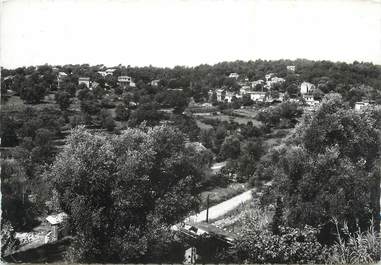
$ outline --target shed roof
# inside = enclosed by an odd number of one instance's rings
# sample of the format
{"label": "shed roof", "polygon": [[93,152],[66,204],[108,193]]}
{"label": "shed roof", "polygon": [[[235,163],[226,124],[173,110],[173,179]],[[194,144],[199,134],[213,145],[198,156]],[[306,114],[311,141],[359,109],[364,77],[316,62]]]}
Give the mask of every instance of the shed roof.
{"label": "shed roof", "polygon": [[61,213],[54,215],[50,215],[46,217],[46,219],[50,224],[54,225],[62,223],[68,216],[66,213],[62,212]]}

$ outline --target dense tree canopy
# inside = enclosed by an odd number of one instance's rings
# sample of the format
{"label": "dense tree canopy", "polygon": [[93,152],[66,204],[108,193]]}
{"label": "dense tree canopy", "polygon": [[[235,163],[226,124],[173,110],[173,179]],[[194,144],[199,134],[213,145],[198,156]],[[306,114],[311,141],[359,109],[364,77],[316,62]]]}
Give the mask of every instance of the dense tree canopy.
{"label": "dense tree canopy", "polygon": [[380,131],[379,122],[375,118],[379,110],[359,113],[347,108],[340,97],[334,96],[325,100],[320,108],[312,116],[305,115],[303,121],[289,138],[284,145],[272,150],[262,161],[262,166],[256,171],[255,178],[263,178],[263,174],[268,174],[269,178],[273,178],[276,187],[274,192],[282,194],[285,204],[288,209],[287,218],[289,226],[297,226],[310,225],[323,228],[322,236],[333,235],[331,219],[335,217],[342,222],[347,221],[351,232],[356,229],[356,221],[362,229],[369,226],[371,217],[376,218],[379,211],[378,201],[379,197],[380,177],[377,165],[380,155]]}
{"label": "dense tree canopy", "polygon": [[70,215],[70,223],[75,234],[75,240],[69,253],[74,260],[81,261],[119,261],[128,262],[142,260],[149,257],[153,260],[165,257],[169,259],[174,242],[169,233],[169,225],[176,223],[190,211],[198,207],[197,184],[200,179],[200,173],[185,150],[183,135],[173,128],[166,126],[161,127],[129,129],[119,136],[107,137],[92,135],[80,128],[73,131],[67,146],[54,163],[49,172],[59,195],[62,208]]}
{"label": "dense tree canopy", "polygon": [[[247,77],[250,81],[264,79],[266,74],[273,73],[286,80],[283,84],[277,85],[276,90],[280,92],[288,92],[289,96],[294,97],[299,94],[299,84],[304,81],[311,82],[324,93],[335,92],[341,93],[347,100],[354,99],[351,89],[360,87],[364,85],[372,87],[376,92],[367,95],[372,100],[380,100],[381,84],[380,80],[381,72],[380,66],[369,63],[363,63],[355,62],[351,64],[343,63],[335,63],[327,61],[312,61],[303,59],[289,60],[265,61],[267,60],[223,62],[213,65],[201,65],[194,67],[187,67],[177,66],[173,68],[142,67],[116,66],[113,74],[103,77],[97,72],[105,67],[101,65],[90,66],[85,64],[81,65],[70,65],[58,66],[56,71],[49,65],[36,67],[21,67],[13,70],[1,69],[3,76],[14,75],[13,82],[9,87],[20,94],[27,102],[37,103],[47,91],[55,91],[57,86],[56,77],[57,72],[61,71],[69,74],[59,88],[74,96],[77,87],[77,79],[81,76],[87,76],[100,85],[99,89],[107,88],[118,89],[117,76],[126,75],[133,77],[138,89],[155,95],[157,90],[148,84],[153,80],[160,80],[158,89],[166,88],[183,90],[188,97],[193,96],[197,103],[207,99],[207,91],[211,88],[224,88],[231,91],[237,91],[239,87],[239,81]],[[231,72],[239,73],[239,80],[228,77]],[[287,65],[293,65],[297,68],[294,72],[287,71]],[[119,89],[120,94],[124,91]]]}

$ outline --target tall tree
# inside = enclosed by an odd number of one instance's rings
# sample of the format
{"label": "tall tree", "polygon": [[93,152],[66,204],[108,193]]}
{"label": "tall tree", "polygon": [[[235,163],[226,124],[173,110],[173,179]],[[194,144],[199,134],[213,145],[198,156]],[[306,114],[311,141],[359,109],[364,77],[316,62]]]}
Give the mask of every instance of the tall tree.
{"label": "tall tree", "polygon": [[[375,200],[379,197],[380,173],[377,169],[381,149],[380,134],[380,123],[373,111],[360,113],[347,108],[340,97],[333,96],[324,101],[321,107],[311,116],[305,116],[302,122],[284,144],[272,152],[271,162],[264,166],[268,168],[272,168],[273,176],[276,187],[275,191],[283,196],[283,201],[288,210],[287,219],[289,225],[300,227],[306,225],[321,226],[323,239],[329,241],[333,236],[333,225],[330,221],[334,216],[342,223],[346,221],[351,232],[356,230],[357,222],[361,229],[368,228],[371,219],[379,209]],[[379,219],[375,219],[377,224],[375,228],[379,229]],[[261,167],[262,172],[267,171]]]}
{"label": "tall tree", "polygon": [[58,105],[60,106],[61,110],[65,110],[69,107],[71,103],[70,94],[68,92],[62,91],[57,91],[55,95],[55,99]]}
{"label": "tall tree", "polygon": [[183,135],[173,128],[166,126],[161,127],[129,129],[119,136],[107,137],[92,135],[81,128],[76,129],[69,138],[68,144],[51,167],[49,173],[59,194],[61,206],[70,215],[70,223],[76,234],[72,247],[69,251],[69,255],[73,260],[90,262],[95,261],[120,261],[124,262],[141,261],[149,261],[148,256],[156,261],[165,257],[168,261],[174,253],[170,250],[176,245],[169,231],[169,226],[181,220],[191,210],[198,207],[197,187],[200,177],[199,171],[185,151]]}

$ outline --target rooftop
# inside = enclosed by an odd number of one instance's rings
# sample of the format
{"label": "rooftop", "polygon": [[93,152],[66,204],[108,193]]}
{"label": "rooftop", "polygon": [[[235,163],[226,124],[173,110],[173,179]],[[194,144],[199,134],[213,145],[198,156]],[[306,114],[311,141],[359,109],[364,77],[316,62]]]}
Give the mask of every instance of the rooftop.
{"label": "rooftop", "polygon": [[50,224],[54,225],[62,223],[68,216],[66,213],[62,212],[61,213],[54,215],[47,216],[46,219]]}

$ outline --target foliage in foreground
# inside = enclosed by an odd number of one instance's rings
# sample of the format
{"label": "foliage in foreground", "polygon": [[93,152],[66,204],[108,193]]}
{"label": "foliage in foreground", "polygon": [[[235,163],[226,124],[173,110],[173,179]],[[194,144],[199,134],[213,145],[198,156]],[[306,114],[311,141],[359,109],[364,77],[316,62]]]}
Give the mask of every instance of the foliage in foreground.
{"label": "foliage in foreground", "polygon": [[[236,245],[228,250],[221,251],[215,257],[219,262],[240,263],[311,263],[346,264],[372,263],[380,260],[381,250],[381,242],[380,237],[375,230],[373,221],[371,221],[371,226],[365,231],[361,231],[358,226],[357,231],[353,233],[350,232],[346,223],[339,225],[337,219],[333,219],[336,230],[336,241],[332,244],[322,244],[319,240],[319,229],[308,226],[301,228],[294,228],[284,225],[284,217],[282,213],[282,204],[278,200],[275,212],[268,207],[263,208],[254,203],[240,213],[241,217],[234,225],[241,224],[238,228],[240,236]],[[277,229],[273,228],[277,225]]]}
{"label": "foliage in foreground", "polygon": [[122,135],[107,137],[93,135],[81,128],[74,130],[68,140],[68,145],[55,161],[48,173],[51,177],[58,192],[61,206],[70,216],[69,220],[75,239],[67,254],[69,261],[86,262],[99,262],[166,261],[181,261],[183,252],[179,243],[173,240],[173,236],[169,230],[170,225],[177,223],[191,210],[196,210],[198,206],[197,187],[201,175],[184,148],[184,137],[180,132],[169,126],[160,126],[152,128],[144,127],[126,130]]}
{"label": "foliage in foreground", "polygon": [[338,222],[335,218],[334,222],[337,230],[337,241],[330,249],[330,254],[327,260],[327,263],[336,264],[346,264],[373,263],[379,261],[381,257],[381,238],[377,234],[377,233],[374,229],[373,222],[366,232],[362,232],[359,227],[355,233],[350,233],[346,224],[345,223],[341,233],[339,230]]}
{"label": "foliage in foreground", "polygon": [[335,239],[335,228],[330,220],[335,216],[341,224],[347,220],[350,233],[356,231],[356,220],[363,231],[369,227],[371,218],[378,218],[379,209],[380,177],[379,163],[381,147],[380,136],[380,111],[376,109],[359,113],[348,108],[339,96],[333,96],[324,100],[320,108],[310,116],[306,116],[283,145],[274,148],[261,159],[261,164],[255,172],[253,180],[273,180],[274,184],[269,198],[273,204],[278,196],[282,196],[286,211],[285,217],[287,225],[300,228],[308,225],[317,228],[322,228],[318,239],[325,243],[332,243]]}
{"label": "foliage in foreground", "polygon": [[280,227],[279,234],[275,235],[270,230],[247,230],[243,236],[239,240],[236,253],[238,260],[251,263],[312,263],[310,262],[320,263],[324,262],[325,258],[324,253],[324,246],[319,243],[316,236],[318,231],[311,227],[307,226],[302,229],[287,227]]}
{"label": "foliage in foreground", "polygon": [[[221,257],[226,261],[237,263],[322,263],[326,260],[326,247],[319,242],[317,236],[319,230],[308,226],[301,228],[293,228],[283,225],[281,220],[277,225],[278,227],[276,232],[274,232],[274,220],[277,218],[268,207],[262,208],[256,204],[252,204],[240,221],[243,225],[239,230],[240,236],[237,240],[237,244],[226,254]],[[277,216],[281,219],[283,217]]]}

